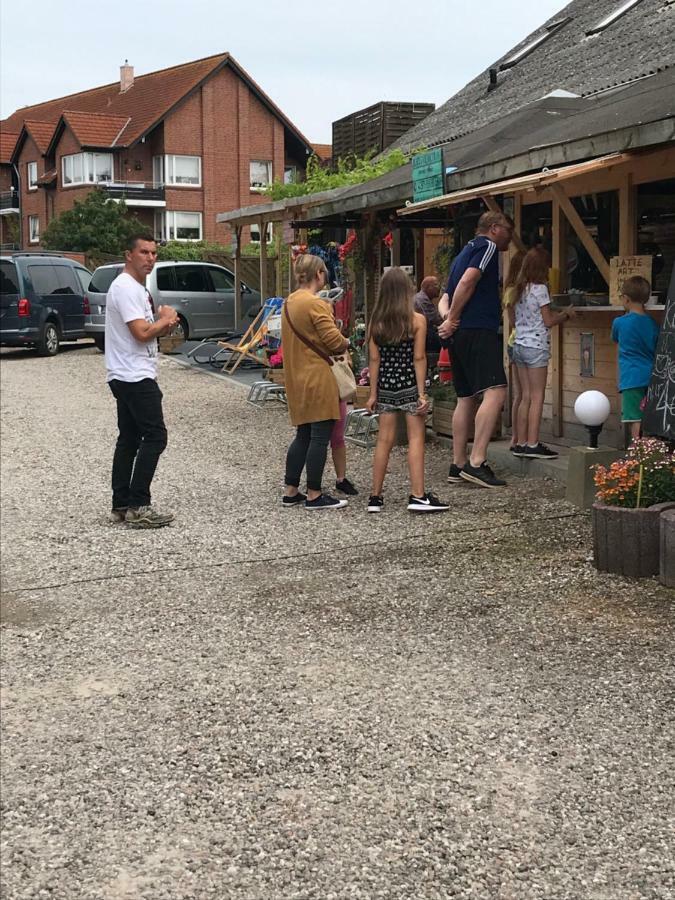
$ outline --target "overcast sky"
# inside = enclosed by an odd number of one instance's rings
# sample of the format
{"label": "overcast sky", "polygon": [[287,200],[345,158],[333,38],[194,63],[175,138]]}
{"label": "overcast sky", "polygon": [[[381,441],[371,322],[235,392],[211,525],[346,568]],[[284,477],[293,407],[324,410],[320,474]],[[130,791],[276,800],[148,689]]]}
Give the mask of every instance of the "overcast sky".
{"label": "overcast sky", "polygon": [[566,4],[563,0],[422,0],[350,0],[308,4],[267,0],[154,0],[116,4],[79,0],[32,0],[29,7],[9,0],[0,4],[0,111],[3,118],[23,106],[115,81],[125,57],[142,74],[228,50],[311,142],[330,143],[333,120],[381,100],[434,102],[439,105]]}

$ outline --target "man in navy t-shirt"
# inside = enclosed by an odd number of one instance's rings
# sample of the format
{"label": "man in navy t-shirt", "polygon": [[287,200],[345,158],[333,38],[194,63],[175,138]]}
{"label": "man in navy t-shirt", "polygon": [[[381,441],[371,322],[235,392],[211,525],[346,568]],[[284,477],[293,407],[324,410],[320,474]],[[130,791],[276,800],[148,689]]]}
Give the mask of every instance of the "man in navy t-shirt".
{"label": "man in navy t-shirt", "polygon": [[[487,448],[506,399],[506,379],[498,333],[501,320],[498,252],[508,249],[513,233],[513,224],[503,213],[486,212],[479,219],[476,235],[453,261],[446,290],[439,304],[439,312],[445,319],[438,332],[451,349],[455,385],[458,401],[453,417],[453,462],[448,477],[449,482],[469,481],[484,487],[504,486],[505,482],[496,477],[487,463]],[[468,455],[468,440],[473,427],[474,433],[471,455]]]}

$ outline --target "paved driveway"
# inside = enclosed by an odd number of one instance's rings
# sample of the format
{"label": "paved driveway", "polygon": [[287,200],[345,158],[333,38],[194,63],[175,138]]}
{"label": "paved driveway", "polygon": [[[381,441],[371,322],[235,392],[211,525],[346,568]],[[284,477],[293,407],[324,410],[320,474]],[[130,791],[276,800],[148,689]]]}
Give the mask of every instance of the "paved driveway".
{"label": "paved driveway", "polygon": [[[589,519],[566,504],[552,482],[513,480],[504,492],[445,486],[446,452],[429,448],[430,485],[453,500],[450,515],[415,519],[405,512],[405,456],[397,450],[387,485],[387,513],[368,518],[361,497],[343,514],[316,516],[279,507],[283,455],[290,433],[283,410],[255,410],[244,403],[245,389],[163,360],[160,373],[171,440],[156,479],[156,504],[178,514],[173,527],[148,534],[106,525],[109,465],[115,433],[112,401],[104,384],[101,355],[84,347],[49,360],[21,353],[1,354],[2,426],[3,898],[161,898],[469,898],[473,900],[667,900],[675,895],[673,828],[673,595],[654,583],[599,576],[589,564]],[[370,454],[354,449],[349,472],[367,495]]]}

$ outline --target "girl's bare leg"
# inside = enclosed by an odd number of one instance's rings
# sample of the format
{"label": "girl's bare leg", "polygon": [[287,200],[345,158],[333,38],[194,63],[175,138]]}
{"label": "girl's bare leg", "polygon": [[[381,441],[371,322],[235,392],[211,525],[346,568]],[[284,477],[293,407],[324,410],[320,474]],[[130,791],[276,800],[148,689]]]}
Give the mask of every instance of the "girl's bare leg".
{"label": "girl's bare leg", "polygon": [[425,417],[413,414],[406,414],[406,420],[408,439],[408,462],[411,492],[415,497],[422,497],[425,491],[424,484],[425,479],[424,466],[426,423]]}
{"label": "girl's bare leg", "polygon": [[372,495],[381,496],[391,450],[395,442],[396,428],[396,413],[379,413],[379,428],[377,442],[374,454],[373,467]]}

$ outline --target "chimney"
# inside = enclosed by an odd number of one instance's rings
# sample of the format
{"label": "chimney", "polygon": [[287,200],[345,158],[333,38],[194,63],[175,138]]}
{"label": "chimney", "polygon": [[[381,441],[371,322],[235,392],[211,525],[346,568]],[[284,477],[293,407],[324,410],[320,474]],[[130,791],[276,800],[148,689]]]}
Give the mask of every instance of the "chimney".
{"label": "chimney", "polygon": [[488,92],[493,91],[498,85],[498,74],[497,69],[493,68],[489,68],[489,83],[487,88]]}
{"label": "chimney", "polygon": [[125,59],[125,64],[120,67],[120,93],[124,93],[133,86],[134,80],[134,67],[128,64],[128,60]]}

